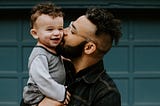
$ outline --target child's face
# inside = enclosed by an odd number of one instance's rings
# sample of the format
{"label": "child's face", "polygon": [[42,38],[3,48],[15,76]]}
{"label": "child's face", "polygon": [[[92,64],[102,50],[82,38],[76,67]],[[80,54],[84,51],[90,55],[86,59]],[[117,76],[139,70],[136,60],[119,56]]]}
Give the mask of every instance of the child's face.
{"label": "child's face", "polygon": [[42,14],[42,15],[38,17],[35,23],[35,25],[33,29],[31,31],[31,35],[32,33],[33,37],[38,38],[38,44],[43,45],[46,47],[50,48],[54,48],[61,42],[63,35],[63,17],[56,17],[54,18],[48,15]]}

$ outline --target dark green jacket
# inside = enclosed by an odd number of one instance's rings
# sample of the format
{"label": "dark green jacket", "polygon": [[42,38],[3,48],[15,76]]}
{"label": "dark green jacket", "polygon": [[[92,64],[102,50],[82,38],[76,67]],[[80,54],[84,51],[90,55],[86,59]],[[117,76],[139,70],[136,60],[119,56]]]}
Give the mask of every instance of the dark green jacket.
{"label": "dark green jacket", "polygon": [[104,68],[103,61],[101,60],[96,64],[85,69],[76,74],[74,73],[75,71],[73,67],[69,62],[65,62],[65,65],[67,73],[67,80],[66,85],[68,86],[68,90],[71,94],[71,100],[68,106],[121,106],[121,99],[120,94],[115,84],[105,71]]}

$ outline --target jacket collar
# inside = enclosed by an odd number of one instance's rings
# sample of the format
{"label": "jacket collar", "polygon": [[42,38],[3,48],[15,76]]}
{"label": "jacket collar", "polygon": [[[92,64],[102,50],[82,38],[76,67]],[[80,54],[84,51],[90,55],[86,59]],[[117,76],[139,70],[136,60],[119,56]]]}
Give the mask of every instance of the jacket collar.
{"label": "jacket collar", "polygon": [[76,81],[84,80],[85,82],[89,84],[92,83],[96,82],[98,78],[99,78],[101,74],[105,72],[104,69],[103,60],[100,60],[100,61],[93,65],[87,68],[80,71],[76,74]]}

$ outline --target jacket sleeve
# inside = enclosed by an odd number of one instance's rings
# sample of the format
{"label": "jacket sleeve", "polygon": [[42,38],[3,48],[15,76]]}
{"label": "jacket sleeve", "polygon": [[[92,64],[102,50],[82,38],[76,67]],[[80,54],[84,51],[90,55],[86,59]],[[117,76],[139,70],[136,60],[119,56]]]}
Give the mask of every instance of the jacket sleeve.
{"label": "jacket sleeve", "polygon": [[29,73],[32,78],[37,85],[41,93],[46,96],[53,99],[60,101],[64,101],[65,97],[66,90],[64,86],[65,85],[62,85],[58,83],[53,79],[52,78],[49,73],[47,58],[45,55],[40,55],[38,56],[33,60],[31,65],[30,66]]}
{"label": "jacket sleeve", "polygon": [[120,93],[118,91],[114,90],[105,90],[107,89],[103,90],[97,94],[99,95],[96,96],[96,98],[93,104],[95,106],[121,106],[121,100]]}

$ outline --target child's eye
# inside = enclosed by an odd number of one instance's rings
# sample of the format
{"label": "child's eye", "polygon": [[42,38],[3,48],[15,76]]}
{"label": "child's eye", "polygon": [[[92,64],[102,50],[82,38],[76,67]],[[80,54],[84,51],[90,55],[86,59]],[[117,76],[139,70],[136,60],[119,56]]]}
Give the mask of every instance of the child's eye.
{"label": "child's eye", "polygon": [[63,30],[63,28],[59,28],[59,30]]}
{"label": "child's eye", "polygon": [[52,31],[53,29],[52,28],[48,28],[47,31]]}

